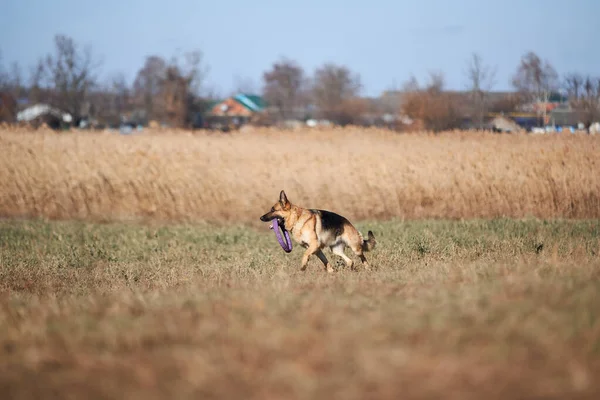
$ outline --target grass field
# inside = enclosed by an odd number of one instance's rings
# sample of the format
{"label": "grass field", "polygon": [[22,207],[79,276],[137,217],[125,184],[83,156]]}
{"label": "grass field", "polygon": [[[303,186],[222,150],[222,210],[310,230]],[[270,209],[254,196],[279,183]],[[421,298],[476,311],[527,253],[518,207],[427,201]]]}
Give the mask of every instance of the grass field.
{"label": "grass field", "polygon": [[54,219],[107,220],[145,219],[171,221],[197,221],[258,223],[257,217],[275,201],[281,189],[285,189],[291,201],[307,206],[335,210],[353,219],[386,219],[526,217],[551,218],[600,218],[600,135],[494,135],[489,133],[395,134],[386,130],[350,129],[338,130],[288,132],[265,130],[227,135],[177,132],[134,136],[76,133],[0,132],[0,217],[42,217]]}
{"label": "grass field", "polygon": [[219,226],[203,223],[181,225],[26,221],[10,220],[0,221],[0,394],[9,399],[51,398],[128,399],[189,398],[299,399],[430,398],[461,399],[540,398],[596,398],[600,393],[600,238],[600,221],[555,221],[498,219],[487,221],[396,221],[356,223],[361,230],[372,229],[379,239],[378,248],[368,256],[376,270],[352,272],[339,265],[335,274],[325,274],[315,258],[305,273],[299,272],[300,251],[285,255],[264,223],[260,228],[239,225]]}
{"label": "grass field", "polygon": [[[0,295],[0,391],[4,398],[114,399],[213,398],[276,399],[411,399],[600,398],[600,137],[576,135],[494,135],[487,133],[397,134],[375,129],[315,130],[285,132],[263,129],[226,135],[154,132],[138,136],[13,130],[0,129]],[[307,272],[300,272],[301,248],[286,255],[259,216],[268,211],[283,188],[293,203],[343,213],[363,231],[374,230],[379,246],[367,256],[374,270],[350,271],[326,250],[337,271],[326,275],[319,261],[311,258]]]}

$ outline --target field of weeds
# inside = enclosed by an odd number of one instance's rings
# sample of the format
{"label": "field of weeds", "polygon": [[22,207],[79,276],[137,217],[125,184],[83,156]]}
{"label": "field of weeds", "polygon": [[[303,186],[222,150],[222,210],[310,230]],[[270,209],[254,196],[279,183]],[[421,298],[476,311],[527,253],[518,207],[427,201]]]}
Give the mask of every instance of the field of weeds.
{"label": "field of weeds", "polygon": [[[353,128],[294,132],[259,130],[229,134],[166,132],[127,136],[103,133],[62,133],[0,130],[0,328],[0,393],[7,398],[165,399],[228,398],[261,399],[411,399],[600,398],[600,184],[600,137],[577,135],[527,136],[483,133],[403,134]],[[379,246],[367,256],[374,269],[351,271],[326,250],[337,271],[328,275],[314,257],[305,272],[299,271],[302,252],[297,243],[291,255],[283,252],[269,228],[258,219],[275,202],[281,189],[298,205],[334,210],[350,218],[362,232],[374,230]]]}
{"label": "field of weeds", "polygon": [[270,231],[246,226],[102,224],[76,222],[0,221],[0,391],[5,398],[165,399],[218,398],[270,399],[416,399],[597,398],[600,393],[600,301],[600,222],[592,221],[498,220],[486,221],[358,222],[360,230],[373,229],[379,238],[379,248],[369,255],[375,270],[352,272],[338,262],[335,274],[325,274],[318,260],[312,259],[306,272],[299,272],[300,251],[284,254]]}
{"label": "field of weeds", "polygon": [[543,136],[448,132],[437,136],[425,134],[398,134],[376,129],[342,129],[290,132],[266,130],[229,134],[194,134],[179,132],[127,136],[87,133],[0,132],[0,217],[35,217],[105,221],[137,219],[257,223],[259,215],[275,201],[280,190],[285,189],[291,200],[305,206],[336,210],[353,220],[369,218],[375,219],[466,218],[481,217],[600,218],[600,136],[562,134]]}

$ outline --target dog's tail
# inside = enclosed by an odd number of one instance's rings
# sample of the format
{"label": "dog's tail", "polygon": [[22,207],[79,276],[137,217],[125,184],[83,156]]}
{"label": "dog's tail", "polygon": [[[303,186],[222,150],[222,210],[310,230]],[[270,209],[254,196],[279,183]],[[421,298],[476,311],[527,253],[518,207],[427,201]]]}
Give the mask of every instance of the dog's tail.
{"label": "dog's tail", "polygon": [[362,249],[365,253],[366,252],[373,250],[375,247],[377,242],[374,235],[372,231],[368,231],[368,238],[367,240],[363,240],[362,245]]}

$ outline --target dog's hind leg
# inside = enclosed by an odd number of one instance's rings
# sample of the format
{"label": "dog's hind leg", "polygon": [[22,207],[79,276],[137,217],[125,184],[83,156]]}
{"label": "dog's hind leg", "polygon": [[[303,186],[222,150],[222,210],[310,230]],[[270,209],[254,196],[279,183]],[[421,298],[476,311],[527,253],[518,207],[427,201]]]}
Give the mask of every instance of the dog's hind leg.
{"label": "dog's hind leg", "polygon": [[351,248],[354,253],[359,257],[362,263],[366,270],[371,270],[370,265],[367,260],[363,253],[362,247],[359,245],[357,246],[352,246]]}
{"label": "dog's hind leg", "polygon": [[345,243],[340,243],[330,247],[333,253],[334,254],[342,258],[347,266],[347,267],[352,268],[353,268],[353,260],[348,257],[344,252]]}
{"label": "dog's hind leg", "polygon": [[317,255],[317,256],[321,261],[323,263],[326,270],[329,273],[333,272],[333,268],[331,266],[329,262],[324,254],[320,248],[315,254]]}

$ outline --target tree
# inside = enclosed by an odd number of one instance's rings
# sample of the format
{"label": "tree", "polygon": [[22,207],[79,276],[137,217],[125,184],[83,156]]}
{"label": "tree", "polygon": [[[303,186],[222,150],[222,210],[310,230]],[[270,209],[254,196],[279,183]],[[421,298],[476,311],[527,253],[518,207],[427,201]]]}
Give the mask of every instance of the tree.
{"label": "tree", "polygon": [[48,54],[43,62],[38,65],[39,71],[38,79],[43,80],[53,89],[52,103],[59,108],[71,114],[76,124],[83,116],[83,111],[86,106],[85,102],[90,91],[96,83],[95,71],[99,68],[100,62],[94,60],[90,47],[80,48],[71,37],[63,35],[56,35],[54,39],[55,49],[55,54]]}
{"label": "tree", "polygon": [[13,96],[9,92],[9,83],[8,75],[5,71],[2,61],[2,54],[0,51],[0,122],[8,122],[10,123],[14,122],[16,107],[16,103]]}
{"label": "tree", "polygon": [[474,119],[480,129],[483,127],[484,117],[488,109],[488,93],[495,84],[496,68],[484,65],[481,56],[474,52],[468,62],[466,73],[468,81],[468,86],[470,93],[470,105]]}
{"label": "tree", "polygon": [[549,100],[552,93],[558,90],[558,75],[552,65],[547,61],[542,61],[538,55],[533,52],[528,52],[522,58],[519,66],[513,77],[512,82],[513,86],[530,101],[541,104],[542,108],[543,121],[546,122],[546,104]]}
{"label": "tree", "polygon": [[131,91],[129,87],[123,74],[119,73],[112,77],[111,88],[111,92],[113,95],[114,106],[115,110],[119,116],[125,112],[129,111],[131,104]]}
{"label": "tree", "polygon": [[184,61],[182,64],[176,57],[172,61],[172,65],[176,65],[180,72],[186,79],[188,86],[188,92],[194,96],[200,97],[203,90],[204,82],[209,70],[208,65],[205,65],[203,53],[199,50],[194,50],[184,54]]}
{"label": "tree", "polygon": [[423,128],[435,131],[441,131],[456,128],[460,123],[460,116],[458,108],[458,104],[459,100],[455,94],[444,91],[445,81],[443,74],[439,73],[430,73],[429,82],[423,89],[419,84],[416,78],[412,77],[404,86],[404,94],[401,108],[403,113],[422,124]]}
{"label": "tree", "polygon": [[112,126],[119,125],[122,121],[122,116],[127,113],[132,111],[132,101],[131,90],[127,83],[123,73],[115,73],[105,81],[100,90],[95,95],[92,101],[96,111],[95,116],[101,124],[107,123]]}
{"label": "tree", "polygon": [[34,104],[43,101],[48,96],[44,83],[44,75],[45,71],[44,62],[41,58],[34,67],[32,67],[30,71],[29,94],[28,98],[30,103]]}
{"label": "tree", "polygon": [[600,119],[600,77],[593,77],[589,75],[584,77],[576,73],[571,73],[564,76],[563,86],[567,94],[571,106],[582,113],[585,119],[584,123],[588,126]]}
{"label": "tree", "polygon": [[191,86],[191,77],[184,75],[177,65],[172,64],[167,67],[165,79],[163,81],[161,93],[163,101],[166,121],[172,126],[181,127],[186,126],[188,122],[188,108],[189,94]]}
{"label": "tree", "polygon": [[572,101],[576,101],[580,97],[581,91],[583,85],[584,79],[580,74],[576,73],[570,73],[565,75],[563,83],[563,86],[569,99]]}
{"label": "tree", "polygon": [[138,72],[133,84],[133,89],[137,105],[143,108],[147,119],[163,119],[164,110],[160,97],[163,83],[166,77],[167,63],[162,57],[154,55],[146,57],[144,65]]}
{"label": "tree", "polygon": [[581,103],[581,107],[584,112],[586,120],[585,122],[588,127],[593,123],[600,121],[600,78],[594,78],[590,76],[587,76],[583,84],[583,96]]}
{"label": "tree", "polygon": [[21,68],[18,62],[14,62],[10,65],[10,69],[7,71],[2,63],[2,54],[0,51],[0,90],[10,93],[12,97],[16,99],[20,98],[24,91],[25,90],[21,73]]}
{"label": "tree", "polygon": [[341,125],[345,125],[357,121],[360,116],[357,112],[356,105],[356,100],[362,88],[361,80],[359,75],[350,71],[347,67],[338,65],[331,63],[327,63],[315,70],[312,91],[314,102],[321,116]]}
{"label": "tree", "polygon": [[10,70],[7,76],[7,81],[6,85],[8,89],[11,93],[14,98],[18,100],[18,99],[22,98],[26,91],[26,88],[23,81],[21,70],[21,68],[18,62],[12,62]]}
{"label": "tree", "polygon": [[267,103],[277,109],[278,114],[281,119],[286,119],[293,118],[296,108],[306,105],[307,101],[306,91],[307,81],[303,68],[295,62],[286,58],[283,58],[273,64],[270,70],[263,73],[263,95]]}
{"label": "tree", "polygon": [[0,90],[10,93],[13,98],[18,99],[24,94],[25,90],[25,86],[22,77],[21,68],[18,62],[12,62],[8,71],[2,64],[2,55],[0,52]]}
{"label": "tree", "polygon": [[10,93],[0,90],[0,122],[6,122],[10,123],[14,122],[15,118],[16,108],[16,102],[14,98]]}
{"label": "tree", "polygon": [[203,62],[204,59],[202,51],[197,50],[184,53],[182,62],[178,57],[173,57],[170,63],[167,76],[168,87],[165,87],[167,98],[167,104],[170,108],[168,118],[171,124],[175,126],[189,126],[195,122],[195,118],[198,113],[204,109],[205,102],[201,95],[205,91],[204,82],[209,70],[208,66]]}
{"label": "tree", "polygon": [[0,91],[3,90],[5,90],[5,87],[7,83],[7,77],[6,72],[4,69],[2,57],[2,53],[0,50]]}
{"label": "tree", "polygon": [[202,64],[203,56],[200,51],[193,51],[183,54],[183,63],[178,56],[174,56],[169,63],[162,57],[155,55],[148,56],[143,66],[138,73],[133,84],[133,90],[138,106],[142,107],[145,112],[147,120],[155,120],[167,122],[173,126],[184,126],[190,123],[198,106],[198,100],[208,68]]}

